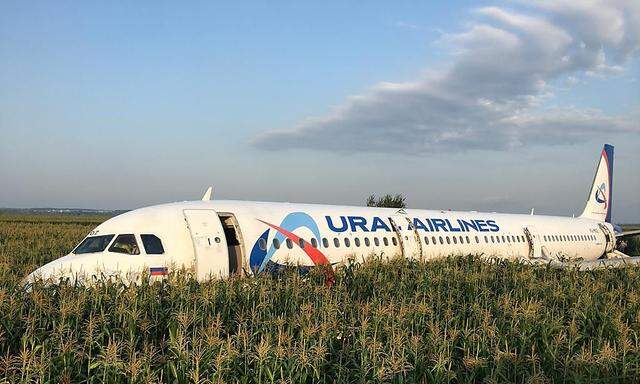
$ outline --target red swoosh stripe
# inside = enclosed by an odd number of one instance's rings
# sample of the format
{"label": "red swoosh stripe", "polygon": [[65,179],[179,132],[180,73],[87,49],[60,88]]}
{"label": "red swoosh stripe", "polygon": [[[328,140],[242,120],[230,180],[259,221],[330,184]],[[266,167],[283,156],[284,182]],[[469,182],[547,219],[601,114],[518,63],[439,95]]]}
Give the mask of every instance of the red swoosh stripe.
{"label": "red swoosh stripe", "polygon": [[[305,239],[303,251],[311,258],[315,265],[325,265],[329,266],[330,264],[328,260],[325,255],[315,248],[308,242]],[[280,227],[261,220],[259,221],[271,227],[285,236],[294,242],[299,246],[300,240],[301,238],[293,233],[286,230]]]}

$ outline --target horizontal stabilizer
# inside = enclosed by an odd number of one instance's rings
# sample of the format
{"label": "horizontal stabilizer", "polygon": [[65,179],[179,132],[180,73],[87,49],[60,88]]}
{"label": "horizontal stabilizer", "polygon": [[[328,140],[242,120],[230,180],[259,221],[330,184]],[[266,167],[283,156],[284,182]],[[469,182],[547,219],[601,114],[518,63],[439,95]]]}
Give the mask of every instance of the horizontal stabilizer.
{"label": "horizontal stabilizer", "polygon": [[616,236],[617,239],[621,239],[629,237],[639,236],[640,234],[640,228],[639,230],[625,231],[626,232],[617,233]]}

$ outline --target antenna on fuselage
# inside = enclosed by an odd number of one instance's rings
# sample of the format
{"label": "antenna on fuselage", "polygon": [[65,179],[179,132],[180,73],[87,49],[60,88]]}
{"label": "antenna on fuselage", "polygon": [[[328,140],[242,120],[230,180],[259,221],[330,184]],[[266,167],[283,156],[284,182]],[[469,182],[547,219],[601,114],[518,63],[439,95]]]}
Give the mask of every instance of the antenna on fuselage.
{"label": "antenna on fuselage", "polygon": [[213,187],[211,186],[210,185],[204,194],[202,198],[202,201],[207,201],[211,200],[212,193],[213,191]]}
{"label": "antenna on fuselage", "polygon": [[531,215],[532,215],[533,217],[534,213],[535,208],[532,208],[530,214]]}

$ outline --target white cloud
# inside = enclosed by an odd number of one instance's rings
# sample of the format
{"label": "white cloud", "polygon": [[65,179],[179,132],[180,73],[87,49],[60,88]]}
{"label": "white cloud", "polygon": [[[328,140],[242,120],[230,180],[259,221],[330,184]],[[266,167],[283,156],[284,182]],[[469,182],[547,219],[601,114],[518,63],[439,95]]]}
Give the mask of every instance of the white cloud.
{"label": "white cloud", "polygon": [[596,110],[560,109],[540,109],[543,102],[554,96],[548,85],[554,79],[564,78],[571,82],[581,74],[603,77],[622,72],[626,63],[640,52],[640,3],[636,0],[600,2],[594,1],[569,2],[544,0],[521,6],[518,11],[494,7],[484,7],[476,11],[479,19],[463,32],[442,35],[441,42],[452,48],[452,61],[446,69],[407,83],[381,83],[360,95],[352,97],[327,116],[310,118],[288,130],[266,132],[253,140],[256,146],[267,149],[296,148],[300,147],[334,151],[400,151],[417,154],[437,150],[464,150],[475,149],[504,150],[529,144],[562,144],[579,142],[603,133],[638,131],[629,117],[606,115]]}

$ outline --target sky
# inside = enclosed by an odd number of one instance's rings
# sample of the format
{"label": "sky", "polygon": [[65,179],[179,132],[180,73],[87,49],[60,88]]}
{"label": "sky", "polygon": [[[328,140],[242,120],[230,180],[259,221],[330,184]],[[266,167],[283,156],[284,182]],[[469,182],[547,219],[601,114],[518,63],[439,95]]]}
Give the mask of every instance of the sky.
{"label": "sky", "polygon": [[404,193],[411,208],[475,210],[522,213],[534,208],[537,214],[580,215],[584,205],[603,143],[616,145],[613,217],[619,223],[640,222],[640,4],[637,0],[581,1],[542,0],[533,2],[513,1],[383,2],[86,2],[2,1],[0,9],[0,207],[49,207],[129,209],[166,202],[198,199],[213,184],[215,199],[229,199],[362,205],[369,194]]}

